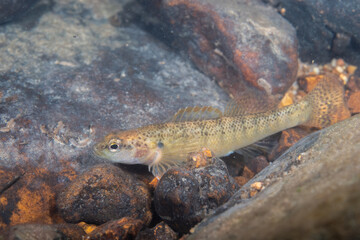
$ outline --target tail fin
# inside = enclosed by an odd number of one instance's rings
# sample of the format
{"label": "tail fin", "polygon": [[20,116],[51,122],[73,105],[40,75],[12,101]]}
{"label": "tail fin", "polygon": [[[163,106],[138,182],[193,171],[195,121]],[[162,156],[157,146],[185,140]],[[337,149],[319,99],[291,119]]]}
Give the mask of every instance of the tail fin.
{"label": "tail fin", "polygon": [[312,113],[309,121],[304,124],[306,126],[321,128],[325,127],[350,117],[350,113],[348,109],[344,100],[344,89],[343,85],[339,81],[337,76],[333,74],[326,74],[319,82],[311,92],[305,97],[305,101],[309,102],[312,109]]}

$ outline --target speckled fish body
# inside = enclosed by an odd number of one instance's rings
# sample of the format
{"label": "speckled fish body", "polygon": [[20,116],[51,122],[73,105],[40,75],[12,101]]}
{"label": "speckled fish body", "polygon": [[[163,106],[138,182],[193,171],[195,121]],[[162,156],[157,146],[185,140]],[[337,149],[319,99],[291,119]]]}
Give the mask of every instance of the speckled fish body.
{"label": "speckled fish body", "polygon": [[154,175],[160,176],[171,166],[180,164],[185,161],[189,153],[199,151],[204,147],[213,151],[215,155],[219,157],[224,156],[236,150],[249,145],[263,138],[285,129],[299,125],[305,125],[317,127],[323,127],[340,120],[349,113],[343,102],[343,86],[331,75],[324,78],[311,93],[299,102],[286,107],[251,114],[241,111],[241,106],[227,108],[223,113],[218,109],[210,107],[191,107],[179,110],[170,122],[145,126],[140,128],[124,131],[115,132],[108,135],[99,143],[95,147],[95,153],[99,156],[117,162],[128,164],[146,164],[151,168]]}

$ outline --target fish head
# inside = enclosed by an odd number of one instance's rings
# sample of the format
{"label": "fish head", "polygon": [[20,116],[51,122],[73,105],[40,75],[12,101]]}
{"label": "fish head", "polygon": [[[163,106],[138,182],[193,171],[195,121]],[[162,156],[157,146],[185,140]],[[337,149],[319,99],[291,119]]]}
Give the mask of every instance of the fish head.
{"label": "fish head", "polygon": [[141,164],[150,165],[158,154],[158,149],[157,145],[150,140],[144,137],[136,130],[129,130],[125,131],[122,131],[109,134],[106,136],[98,143],[94,147],[94,152],[97,156],[114,162],[126,164]]}

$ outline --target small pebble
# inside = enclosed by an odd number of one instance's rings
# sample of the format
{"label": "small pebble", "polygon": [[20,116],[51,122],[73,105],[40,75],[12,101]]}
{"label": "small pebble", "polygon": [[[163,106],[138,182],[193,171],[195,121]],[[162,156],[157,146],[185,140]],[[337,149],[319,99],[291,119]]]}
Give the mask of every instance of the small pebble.
{"label": "small pebble", "polygon": [[335,70],[339,73],[341,73],[345,70],[340,66],[336,66]]}
{"label": "small pebble", "polygon": [[251,188],[253,188],[259,191],[260,191],[263,185],[262,182],[256,182],[252,184],[251,183]]}

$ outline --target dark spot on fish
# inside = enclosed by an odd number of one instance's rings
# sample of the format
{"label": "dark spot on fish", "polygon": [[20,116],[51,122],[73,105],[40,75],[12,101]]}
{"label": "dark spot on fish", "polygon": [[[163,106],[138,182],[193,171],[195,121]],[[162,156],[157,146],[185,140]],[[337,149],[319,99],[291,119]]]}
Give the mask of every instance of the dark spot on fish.
{"label": "dark spot on fish", "polygon": [[163,148],[164,146],[164,145],[160,140],[157,145],[158,145],[158,148]]}

